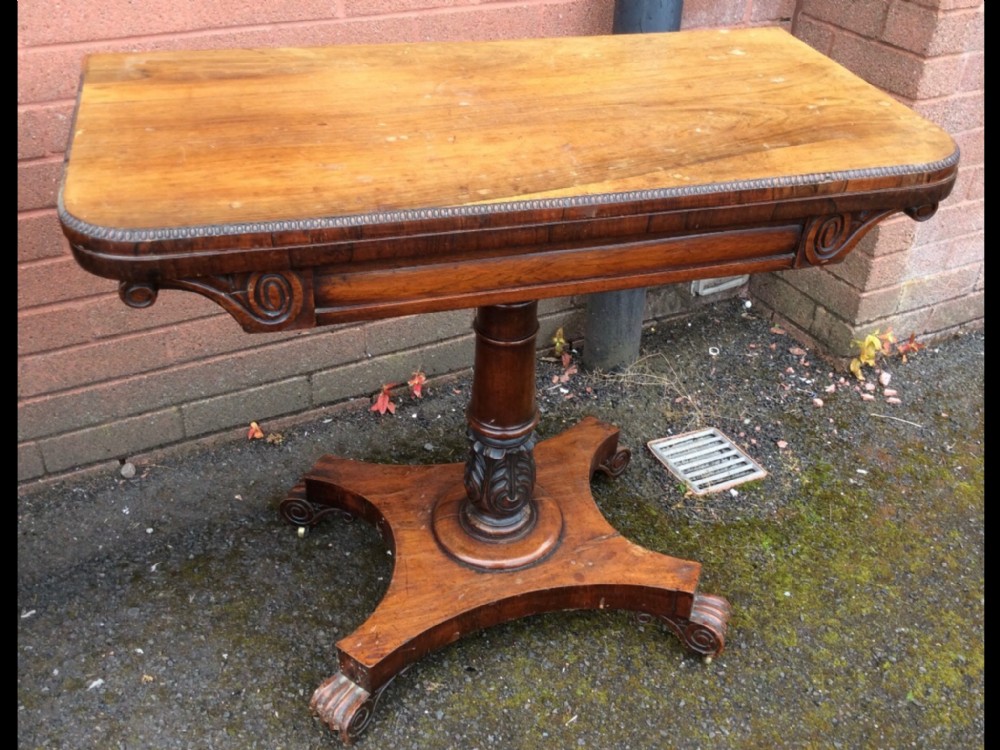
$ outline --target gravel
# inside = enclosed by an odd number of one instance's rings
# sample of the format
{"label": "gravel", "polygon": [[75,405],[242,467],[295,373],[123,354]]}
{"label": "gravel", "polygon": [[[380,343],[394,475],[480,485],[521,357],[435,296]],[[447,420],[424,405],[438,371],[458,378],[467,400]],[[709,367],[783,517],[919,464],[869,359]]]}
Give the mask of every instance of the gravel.
{"label": "gravel", "polygon": [[[634,459],[622,478],[594,480],[594,497],[613,526],[644,547],[703,562],[702,590],[728,597],[734,608],[724,654],[708,663],[687,653],[670,633],[620,612],[570,612],[531,617],[476,633],[421,660],[389,687],[359,747],[382,748],[972,748],[984,745],[984,332],[967,331],[902,358],[896,353],[865,371],[865,384],[796,340],[757,309],[731,300],[646,330],[641,361],[619,373],[570,373],[552,357],[539,360],[540,435],[552,436],[587,413],[618,425]],[[387,587],[393,565],[373,528],[332,519],[301,537],[278,518],[276,507],[296,479],[324,452],[376,462],[450,463],[464,458],[464,410],[470,383],[467,375],[426,383],[424,399],[397,393],[397,415],[376,415],[363,402],[335,406],[321,419],[260,427],[281,440],[249,440],[242,436],[130,459],[128,467],[18,489],[18,743],[22,748],[269,748],[332,748],[340,742],[307,711],[311,691],[337,668],[333,644],[361,624]],[[644,448],[648,440],[709,426],[718,428],[768,471],[766,478],[711,495],[693,495]]]}

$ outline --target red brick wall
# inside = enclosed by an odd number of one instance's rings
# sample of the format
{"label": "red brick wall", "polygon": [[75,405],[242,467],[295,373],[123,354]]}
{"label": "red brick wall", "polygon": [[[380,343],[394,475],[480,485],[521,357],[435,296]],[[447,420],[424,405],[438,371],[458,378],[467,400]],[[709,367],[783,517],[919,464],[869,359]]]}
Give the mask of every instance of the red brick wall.
{"label": "red brick wall", "polygon": [[835,355],[852,354],[852,341],[871,331],[892,328],[898,336],[935,340],[961,328],[982,324],[984,313],[983,84],[984,10],[981,0],[801,0],[793,29],[797,36],[946,129],[960,145],[962,156],[957,185],[932,219],[919,225],[903,215],[889,220],[870,234],[841,266],[756,277],[750,282],[753,294]]}
{"label": "red brick wall", "polygon": [[[89,52],[141,49],[303,45],[361,42],[504,38],[610,33],[614,0],[332,0],[250,4],[236,0],[64,1],[58,4],[18,2],[18,482],[52,476],[245,425],[249,420],[307,413],[338,401],[373,393],[381,383],[406,378],[418,365],[432,375],[466,368],[471,362],[470,312],[462,311],[297,333],[248,336],[212,303],[196,295],[165,290],[151,309],[133,310],[119,302],[114,283],[82,272],[70,257],[53,209],[82,57]],[[957,309],[982,298],[982,45],[969,20],[982,19],[982,7],[965,8],[962,2],[852,2],[851,24],[824,16],[822,9],[844,6],[843,0],[806,0],[795,33],[848,63],[858,41],[883,34],[886,57],[881,62],[862,52],[855,60],[872,77],[954,131],[964,150],[961,184],[933,223],[894,222],[850,264],[826,275],[847,289],[845,296],[876,321],[885,289],[894,305],[938,296],[915,310],[929,308],[937,319],[966,320],[982,312]],[[791,25],[795,0],[686,0],[681,28],[757,25]],[[820,321],[842,314],[825,312],[810,278],[793,288],[790,279],[774,276],[770,301],[777,307],[797,300],[810,311],[802,328],[817,333]],[[542,341],[559,325],[578,319],[579,299],[543,302]],[[649,309],[656,315],[674,312],[687,289],[664,288],[651,291]],[[913,60],[922,57],[937,61],[933,74],[914,73]],[[905,75],[890,71],[905,62]]]}

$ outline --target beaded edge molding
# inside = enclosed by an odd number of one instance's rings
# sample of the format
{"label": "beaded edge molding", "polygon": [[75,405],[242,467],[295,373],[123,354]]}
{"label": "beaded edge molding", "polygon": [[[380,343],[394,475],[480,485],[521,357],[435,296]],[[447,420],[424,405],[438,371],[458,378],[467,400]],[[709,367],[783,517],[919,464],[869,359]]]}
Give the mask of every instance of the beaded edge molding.
{"label": "beaded edge molding", "polygon": [[320,218],[244,223],[199,225],[176,228],[131,229],[97,226],[74,216],[65,209],[61,184],[57,200],[57,214],[65,227],[94,239],[122,242],[136,242],[187,239],[233,235],[340,228],[419,220],[486,215],[545,209],[556,209],[675,198],[724,192],[791,187],[801,185],[878,177],[892,177],[925,172],[933,172],[952,167],[959,162],[960,152],[958,147],[949,157],[929,164],[871,168],[783,177],[748,180],[560,198],[536,199],[473,205],[377,212]]}

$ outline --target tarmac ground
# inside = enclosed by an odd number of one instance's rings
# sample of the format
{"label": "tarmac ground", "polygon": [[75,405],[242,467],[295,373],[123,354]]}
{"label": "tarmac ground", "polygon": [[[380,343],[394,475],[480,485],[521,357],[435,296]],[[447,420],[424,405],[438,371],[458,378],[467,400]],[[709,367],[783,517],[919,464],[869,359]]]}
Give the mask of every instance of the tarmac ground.
{"label": "tarmac ground", "polygon": [[[551,437],[589,413],[618,426],[634,457],[624,476],[593,481],[593,495],[609,522],[625,536],[650,549],[702,562],[701,591],[727,597],[733,608],[724,653],[710,662],[688,653],[669,631],[623,612],[562,612],[529,617],[475,633],[425,657],[390,684],[357,748],[412,749],[523,749],[983,748],[984,742],[984,331],[969,331],[901,357],[896,349],[861,381],[811,352],[762,312],[731,299],[645,331],[641,361],[619,373],[574,373],[545,357],[538,364],[539,435]],[[268,439],[248,441],[245,432],[132,459],[136,475],[125,479],[118,466],[18,489],[18,747],[75,750],[232,749],[309,750],[340,747],[339,739],[309,714],[309,696],[336,668],[335,643],[361,625],[385,591],[394,565],[374,528],[331,518],[302,537],[278,517],[277,506],[294,483],[324,452],[381,463],[449,463],[465,459],[464,413],[471,380],[468,373],[427,383],[422,399],[400,393],[395,414],[377,415],[366,401],[337,405],[315,419],[260,424]],[[766,469],[767,477],[712,495],[694,496],[649,453],[647,440],[709,426],[717,427]]]}

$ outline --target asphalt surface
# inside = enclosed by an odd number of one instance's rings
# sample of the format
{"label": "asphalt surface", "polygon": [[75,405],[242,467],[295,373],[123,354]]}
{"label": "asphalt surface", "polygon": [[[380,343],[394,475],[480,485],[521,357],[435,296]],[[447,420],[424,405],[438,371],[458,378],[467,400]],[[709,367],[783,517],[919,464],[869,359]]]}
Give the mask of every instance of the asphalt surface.
{"label": "asphalt surface", "polygon": [[[595,479],[594,497],[614,528],[650,549],[702,562],[701,590],[727,597],[733,606],[725,653],[708,663],[686,652],[672,634],[623,612],[568,612],[534,616],[473,634],[426,657],[392,682],[358,748],[977,748],[984,744],[984,332],[969,332],[879,364],[891,381],[866,367],[866,386],[817,357],[759,311],[730,300],[646,332],[641,363],[617,375],[567,373],[560,362],[540,361],[541,437],[555,434],[586,413],[617,424],[633,453],[632,465],[619,480]],[[454,462],[465,456],[463,413],[470,385],[467,375],[428,384],[423,399],[398,394],[396,415],[379,416],[359,402],[334,407],[315,419],[261,425],[270,442],[240,435],[132,459],[136,475],[126,479],[116,465],[59,482],[21,487],[18,494],[18,747],[27,749],[336,748],[340,741],[308,712],[311,691],[337,670],[334,645],[373,612],[392,574],[392,561],[376,532],[364,523],[330,519],[301,538],[278,517],[277,505],[302,473],[324,452],[377,462]],[[768,471],[767,478],[714,495],[692,496],[645,449],[647,440],[704,426],[717,426]]]}

